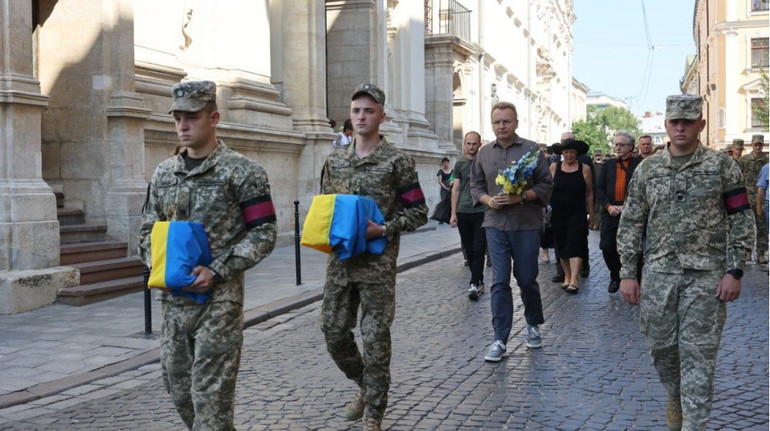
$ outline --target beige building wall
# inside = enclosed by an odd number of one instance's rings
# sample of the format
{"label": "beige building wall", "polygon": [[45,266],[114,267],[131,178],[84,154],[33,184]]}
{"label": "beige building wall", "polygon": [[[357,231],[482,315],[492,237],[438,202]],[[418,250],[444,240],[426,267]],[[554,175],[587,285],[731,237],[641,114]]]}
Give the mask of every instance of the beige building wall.
{"label": "beige building wall", "polygon": [[[458,2],[463,10],[452,16],[452,22],[447,17],[446,10],[436,10],[449,2],[426,2],[435,7],[427,13],[426,72],[429,76],[427,93],[429,118],[434,123],[438,138],[448,140],[459,148],[463,134],[471,130],[479,131],[485,141],[495,140],[490,123],[490,107],[498,101],[508,101],[516,104],[519,117],[519,126],[517,133],[526,138],[545,143],[557,139],[572,123],[571,105],[572,37],[571,28],[574,17],[571,1],[557,0],[538,2],[483,0],[463,0]],[[453,31],[452,24],[460,22],[467,15],[469,32]],[[451,112],[444,109],[445,103],[451,97],[453,108]]]}
{"label": "beige building wall", "polygon": [[587,95],[590,89],[584,84],[573,78],[572,83],[570,114],[571,119],[570,124],[581,121],[585,121],[587,117]]}
{"label": "beige building wall", "polygon": [[701,139],[712,147],[720,149],[730,144],[734,138],[741,138],[748,142],[753,134],[764,134],[768,139],[768,131],[756,124],[752,124],[752,99],[763,99],[761,84],[760,68],[752,64],[752,42],[764,45],[764,58],[767,59],[768,41],[770,34],[768,26],[768,9],[753,10],[753,6],[767,2],[744,0],[728,1],[706,0],[696,0],[693,28],[698,54],[691,67],[686,70],[682,86],[684,91],[700,94],[704,97],[704,114],[708,123]]}
{"label": "beige building wall", "polygon": [[[38,0],[30,2],[0,2],[0,17],[14,25],[4,33],[0,76],[12,89],[0,93],[1,115],[20,127],[7,131],[13,142],[23,142],[24,148],[9,147],[0,176],[11,187],[0,189],[0,198],[17,212],[0,212],[0,296],[5,304],[21,304],[0,312],[13,312],[51,303],[55,288],[78,283],[77,270],[59,268],[55,191],[63,194],[65,208],[83,210],[86,224],[105,226],[108,240],[126,241],[129,254],[135,254],[145,188],[156,166],[174,151],[178,141],[169,112],[172,85],[185,80],[212,80],[218,84],[217,104],[222,115],[218,135],[226,144],[261,163],[270,177],[282,244],[293,239],[293,201],[299,201],[302,218],[319,186],[320,170],[335,137],[329,119],[340,125],[347,118],[352,90],[362,82],[373,82],[385,89],[387,120],[382,129],[389,139],[414,157],[429,207],[440,199],[435,177],[442,156],[458,157],[463,132],[478,129],[486,140],[492,140],[488,109],[499,99],[514,102],[519,109],[521,137],[549,143],[571,124],[572,1],[461,0],[450,16],[445,13],[446,1],[346,0],[233,0],[225,2],[202,0]],[[16,290],[19,280],[28,285],[29,270],[60,274],[48,279],[69,281],[46,286],[43,294]],[[467,26],[460,34],[440,22],[465,18]],[[20,178],[33,192],[14,184]]]}

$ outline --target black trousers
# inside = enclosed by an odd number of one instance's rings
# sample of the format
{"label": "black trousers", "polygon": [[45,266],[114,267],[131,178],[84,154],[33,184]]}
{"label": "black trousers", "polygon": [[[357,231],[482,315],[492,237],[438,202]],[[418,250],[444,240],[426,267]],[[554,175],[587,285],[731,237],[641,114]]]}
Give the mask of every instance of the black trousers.
{"label": "black trousers", "polygon": [[[608,213],[604,212],[602,216],[602,223],[600,237],[600,245],[605,263],[610,273],[610,277],[611,281],[620,281],[619,273],[621,269],[621,264],[617,246],[617,233],[619,221],[619,217],[611,217]],[[641,281],[641,273],[644,260],[640,259],[637,268],[637,279]]]}
{"label": "black trousers", "polygon": [[484,212],[479,213],[457,213],[457,221],[462,247],[465,252],[471,273],[471,283],[478,283],[483,282],[484,276],[483,271],[487,245],[486,236],[482,225],[484,217]]}

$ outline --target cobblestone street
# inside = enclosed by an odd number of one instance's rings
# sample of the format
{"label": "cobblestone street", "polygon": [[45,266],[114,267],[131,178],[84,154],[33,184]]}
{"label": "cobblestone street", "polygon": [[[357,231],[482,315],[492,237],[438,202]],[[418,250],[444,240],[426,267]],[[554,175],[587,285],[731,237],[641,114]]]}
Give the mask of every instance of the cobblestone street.
{"label": "cobblestone street", "polygon": [[[665,430],[665,394],[652,367],[638,323],[638,308],[625,304],[619,294],[609,295],[605,289],[609,278],[596,245],[598,234],[591,232],[592,272],[577,295],[566,294],[551,280],[554,265],[540,265],[540,283],[547,322],[541,327],[545,347],[530,352],[524,345],[524,324],[520,299],[515,294],[514,326],[508,346],[509,356],[496,365],[482,360],[492,337],[488,293],[475,304],[466,298],[468,272],[458,254],[406,271],[398,276],[398,308],[393,330],[392,385],[384,429],[397,430]],[[247,329],[237,393],[236,426],[242,430],[358,430],[362,425],[342,419],[342,408],[354,394],[354,386],[337,369],[328,356],[318,324],[319,302]],[[50,397],[0,411],[0,430],[167,430],[184,428],[160,382],[159,365],[153,364]],[[749,266],[740,300],[730,304],[718,365],[715,398],[708,430],[768,430],[768,287],[766,266]]]}

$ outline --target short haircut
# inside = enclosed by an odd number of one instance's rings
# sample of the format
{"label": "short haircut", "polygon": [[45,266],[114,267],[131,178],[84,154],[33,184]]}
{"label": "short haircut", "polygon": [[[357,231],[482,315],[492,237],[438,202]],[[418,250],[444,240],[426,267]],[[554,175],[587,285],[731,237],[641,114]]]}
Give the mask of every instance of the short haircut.
{"label": "short haircut", "polygon": [[218,108],[216,102],[207,102],[206,104],[201,110],[206,112],[206,113],[210,114],[218,110]]}
{"label": "short haircut", "polygon": [[493,113],[495,110],[500,109],[509,109],[513,111],[515,116],[518,117],[517,111],[515,105],[509,102],[506,102],[502,101],[504,102],[498,102],[493,105],[491,110],[490,113]]}
{"label": "short haircut", "polygon": [[348,130],[353,130],[353,127],[351,119],[346,119],[344,122],[343,127],[343,131]]}
{"label": "short haircut", "polygon": [[464,140],[463,138],[464,143],[468,136],[472,134],[476,135],[478,138],[480,144],[482,139],[481,136],[478,132],[474,131],[468,131],[464,136]]}
{"label": "short haircut", "polygon": [[450,159],[446,157],[443,157],[441,161],[442,163],[445,162],[450,162]]}
{"label": "short haircut", "polygon": [[642,140],[640,139],[646,138],[651,140],[652,142],[652,137],[650,135],[646,134],[642,135],[637,139],[640,141]]}
{"label": "short haircut", "polygon": [[614,137],[623,136],[626,138],[626,145],[630,145],[633,147],[635,143],[635,139],[633,135],[630,133],[626,131],[617,131]]}

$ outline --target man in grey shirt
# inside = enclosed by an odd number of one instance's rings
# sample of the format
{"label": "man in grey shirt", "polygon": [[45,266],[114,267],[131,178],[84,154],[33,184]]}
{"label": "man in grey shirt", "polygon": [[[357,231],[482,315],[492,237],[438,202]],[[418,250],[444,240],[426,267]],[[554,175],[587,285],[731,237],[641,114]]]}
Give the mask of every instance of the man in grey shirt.
{"label": "man in grey shirt", "polygon": [[518,195],[502,194],[501,187],[494,183],[499,171],[506,168],[529,152],[536,143],[522,138],[515,133],[518,126],[518,115],[514,105],[507,102],[499,102],[493,106],[491,116],[493,130],[497,139],[480,149],[471,167],[471,194],[475,205],[485,205],[490,208],[486,211],[483,226],[486,230],[487,242],[492,262],[493,278],[491,289],[491,308],[493,317],[494,341],[485,357],[488,362],[499,362],[506,353],[506,344],[512,327],[513,303],[510,284],[512,260],[515,261],[514,273],[525,309],[524,313],[527,325],[527,347],[534,349],[542,347],[542,342],[539,327],[544,321],[541,298],[537,281],[538,267],[539,240],[544,221],[543,209],[550,200],[553,184],[548,161],[542,152],[538,152],[538,162],[522,193]]}

